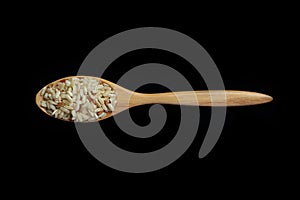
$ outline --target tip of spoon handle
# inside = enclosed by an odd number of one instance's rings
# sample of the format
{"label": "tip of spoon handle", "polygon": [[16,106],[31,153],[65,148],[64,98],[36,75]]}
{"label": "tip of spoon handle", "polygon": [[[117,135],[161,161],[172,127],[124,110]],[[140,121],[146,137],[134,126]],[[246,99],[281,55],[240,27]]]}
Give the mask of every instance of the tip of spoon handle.
{"label": "tip of spoon handle", "polygon": [[254,92],[238,91],[234,91],[230,92],[230,91],[226,93],[227,97],[227,105],[230,106],[237,106],[250,105],[254,105],[266,103],[271,102],[273,99],[274,98],[270,96],[265,94]]}

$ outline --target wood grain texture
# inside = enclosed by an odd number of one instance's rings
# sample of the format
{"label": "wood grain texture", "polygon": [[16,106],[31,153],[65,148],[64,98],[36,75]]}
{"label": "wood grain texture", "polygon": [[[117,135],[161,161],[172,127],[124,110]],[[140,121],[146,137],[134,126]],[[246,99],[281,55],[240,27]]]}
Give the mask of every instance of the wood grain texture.
{"label": "wood grain texture", "polygon": [[193,91],[171,92],[166,93],[146,94],[136,94],[133,99],[133,102],[131,102],[131,105],[138,105],[155,103],[164,104],[176,104],[180,105],[203,106],[243,106],[260,104],[265,103],[272,101],[272,97],[264,94],[253,92],[242,91],[228,90],[211,90],[209,91]]}
{"label": "wood grain texture", "polygon": [[[88,77],[93,78],[108,84],[116,91],[118,104],[117,104],[114,111],[111,113],[107,113],[107,116],[105,118],[99,119],[99,121],[107,118],[117,114],[129,108],[141,105],[148,104],[172,104],[177,105],[200,106],[246,106],[259,104],[266,103],[272,101],[272,97],[265,94],[258,93],[254,92],[231,90],[217,90],[189,91],[171,92],[163,93],[147,94],[134,92],[116,84],[104,79],[96,77],[84,76],[75,76],[77,77]],[[40,103],[43,98],[40,94],[42,89],[37,93],[35,101],[38,107],[45,113],[50,116],[51,116],[44,108],[40,106]],[[74,77],[74,76],[70,76],[55,81],[47,85],[55,85],[60,81],[66,79]]]}

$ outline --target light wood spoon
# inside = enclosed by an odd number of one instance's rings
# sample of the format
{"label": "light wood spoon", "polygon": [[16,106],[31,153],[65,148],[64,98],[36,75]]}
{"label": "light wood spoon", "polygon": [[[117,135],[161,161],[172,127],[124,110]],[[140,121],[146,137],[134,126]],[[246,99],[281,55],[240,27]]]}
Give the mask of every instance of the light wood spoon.
{"label": "light wood spoon", "polygon": [[[265,103],[272,101],[272,97],[265,94],[258,93],[254,92],[231,90],[211,90],[189,91],[174,92],[158,93],[150,94],[134,92],[109,81],[101,78],[88,76],[70,76],[55,81],[47,85],[55,85],[59,82],[74,77],[86,77],[93,78],[99,81],[106,83],[116,91],[117,97],[117,104],[114,111],[107,113],[106,117],[97,119],[99,121],[117,114],[129,108],[141,105],[148,104],[170,104],[179,105],[202,106],[244,106],[260,104]],[[42,111],[48,115],[54,117],[48,113],[45,108],[41,107],[40,103],[43,98],[40,94],[42,89],[36,94],[36,104]]]}

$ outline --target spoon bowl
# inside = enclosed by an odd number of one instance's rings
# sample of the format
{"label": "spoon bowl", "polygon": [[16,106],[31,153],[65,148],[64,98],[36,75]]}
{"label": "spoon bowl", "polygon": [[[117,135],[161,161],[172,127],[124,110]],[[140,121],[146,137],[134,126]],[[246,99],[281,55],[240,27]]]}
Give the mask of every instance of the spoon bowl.
{"label": "spoon bowl", "polygon": [[[70,77],[65,77],[52,82],[46,86],[54,86],[63,81],[74,77],[81,78],[91,78],[102,82],[108,84],[116,93],[117,97],[117,103],[113,112],[106,112],[106,116],[97,120],[98,121],[108,118],[117,114],[129,108],[141,105],[148,104],[171,104],[178,105],[201,106],[244,106],[260,104],[265,103],[272,101],[272,97],[268,95],[255,92],[232,90],[211,90],[189,91],[158,93],[150,94],[134,92],[107,80],[98,77],[86,76],[68,76]],[[37,105],[43,112],[52,117],[54,115],[49,114],[44,107],[39,104],[43,100],[43,96],[41,96],[42,89],[36,94],[36,98],[35,100]],[[60,120],[69,121],[63,119]],[[72,122],[74,121],[68,120]]]}

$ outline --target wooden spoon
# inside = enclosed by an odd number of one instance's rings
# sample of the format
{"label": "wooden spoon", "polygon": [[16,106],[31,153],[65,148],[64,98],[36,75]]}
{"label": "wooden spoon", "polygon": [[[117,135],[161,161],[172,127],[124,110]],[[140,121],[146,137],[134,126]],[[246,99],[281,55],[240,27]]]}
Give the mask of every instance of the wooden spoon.
{"label": "wooden spoon", "polygon": [[[244,91],[228,90],[213,90],[191,91],[172,92],[160,93],[149,94],[134,92],[109,81],[101,78],[88,76],[70,76],[55,81],[47,85],[56,85],[57,83],[69,78],[76,77],[80,78],[85,77],[93,78],[99,81],[106,83],[116,91],[117,97],[117,104],[114,111],[107,113],[106,117],[97,119],[98,121],[102,120],[117,114],[129,108],[141,105],[148,104],[157,104],[155,103],[164,104],[186,105],[195,106],[243,106],[260,104],[265,103],[272,101],[272,97],[264,94],[253,92]],[[36,94],[36,103],[39,108],[45,113],[50,116],[53,116],[46,112],[45,108],[41,107],[40,103],[43,98],[40,94],[42,89]]]}

